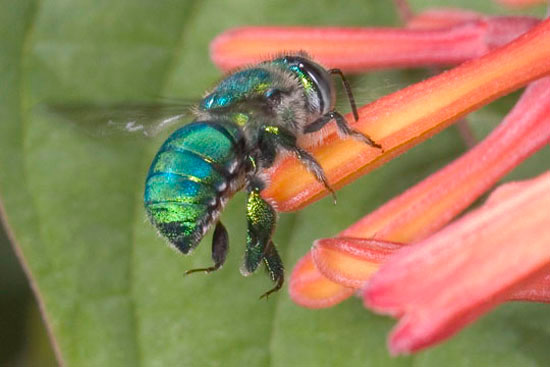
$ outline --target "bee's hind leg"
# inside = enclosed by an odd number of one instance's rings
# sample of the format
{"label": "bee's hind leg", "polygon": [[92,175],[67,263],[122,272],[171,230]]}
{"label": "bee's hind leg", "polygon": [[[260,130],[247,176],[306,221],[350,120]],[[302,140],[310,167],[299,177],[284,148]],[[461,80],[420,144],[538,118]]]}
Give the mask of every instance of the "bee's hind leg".
{"label": "bee's hind leg", "polygon": [[213,236],[212,245],[212,260],[214,261],[214,265],[210,267],[194,269],[186,271],[185,274],[186,275],[197,272],[202,272],[209,273],[218,270],[225,262],[229,247],[228,233],[224,225],[219,221],[218,222],[215,228]]}

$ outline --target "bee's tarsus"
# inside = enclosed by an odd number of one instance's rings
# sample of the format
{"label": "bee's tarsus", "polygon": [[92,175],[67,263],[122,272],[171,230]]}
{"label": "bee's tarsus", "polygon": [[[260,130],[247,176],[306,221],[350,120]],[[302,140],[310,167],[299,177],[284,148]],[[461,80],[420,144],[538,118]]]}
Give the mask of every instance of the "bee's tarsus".
{"label": "bee's tarsus", "polygon": [[265,252],[264,256],[264,260],[267,269],[272,279],[275,283],[274,287],[261,295],[259,299],[266,298],[266,299],[273,293],[281,289],[284,282],[284,269],[282,261],[279,255],[273,242],[270,242]]}
{"label": "bee's tarsus", "polygon": [[218,267],[214,266],[210,267],[204,268],[199,268],[188,270],[184,272],[184,276],[187,276],[191,274],[199,272],[203,272],[206,274],[210,273],[219,269]]}
{"label": "bee's tarsus", "polygon": [[278,281],[276,285],[271,289],[266,292],[259,297],[260,300],[265,298],[267,300],[272,293],[276,292],[281,289],[283,282],[283,280],[279,281]]}

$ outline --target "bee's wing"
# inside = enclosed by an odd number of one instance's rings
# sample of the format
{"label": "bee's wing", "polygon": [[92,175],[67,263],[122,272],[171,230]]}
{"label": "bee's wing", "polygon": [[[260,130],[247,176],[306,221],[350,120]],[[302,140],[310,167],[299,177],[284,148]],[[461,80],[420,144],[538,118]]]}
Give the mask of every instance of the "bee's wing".
{"label": "bee's wing", "polygon": [[94,136],[129,135],[141,135],[147,137],[151,137],[174,125],[186,122],[184,118],[191,119],[192,113],[191,107],[195,104],[181,102],[163,103],[137,103],[131,102],[106,105],[102,104],[45,104],[46,111],[62,118],[78,128]]}

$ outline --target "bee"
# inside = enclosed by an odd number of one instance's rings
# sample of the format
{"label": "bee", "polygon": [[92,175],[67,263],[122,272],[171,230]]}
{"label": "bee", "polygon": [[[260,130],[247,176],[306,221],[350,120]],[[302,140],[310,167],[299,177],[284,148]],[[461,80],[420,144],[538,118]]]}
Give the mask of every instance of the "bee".
{"label": "bee", "polygon": [[325,69],[303,53],[278,57],[231,73],[222,80],[202,99],[194,110],[195,120],[172,133],[162,145],[153,160],[145,182],[144,203],[149,220],[169,243],[184,254],[190,253],[198,244],[210,227],[215,226],[212,243],[213,266],[190,270],[185,273],[212,272],[224,265],[229,244],[229,235],[219,217],[227,201],[239,190],[245,189],[247,193],[246,217],[247,223],[246,249],[241,274],[246,275],[253,273],[263,261],[274,284],[273,288],[261,295],[265,298],[282,287],[284,280],[284,266],[272,239],[277,220],[277,214],[273,206],[260,195],[266,184],[265,172],[282,152],[294,154],[300,161],[328,190],[332,191],[322,168],[312,155],[298,145],[297,141],[302,135],[316,133],[333,120],[340,134],[354,138],[376,148],[381,148],[367,136],[351,128],[344,117],[335,110],[336,91],[331,75],[341,76],[356,120],[357,113],[348,82],[339,69]]}

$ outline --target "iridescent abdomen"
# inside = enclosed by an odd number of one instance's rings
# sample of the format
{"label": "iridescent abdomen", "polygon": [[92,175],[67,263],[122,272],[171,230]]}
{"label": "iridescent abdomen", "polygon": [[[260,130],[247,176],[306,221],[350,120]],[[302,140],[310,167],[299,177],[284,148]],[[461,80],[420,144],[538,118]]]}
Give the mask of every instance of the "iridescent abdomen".
{"label": "iridescent abdomen", "polygon": [[177,130],[166,140],[152,162],[145,184],[144,202],[149,218],[159,231],[164,236],[177,248],[184,253],[196,246],[210,226],[217,218],[226,201],[236,190],[242,175],[242,161],[244,146],[244,141],[241,130],[232,123],[217,121],[196,121]]}

